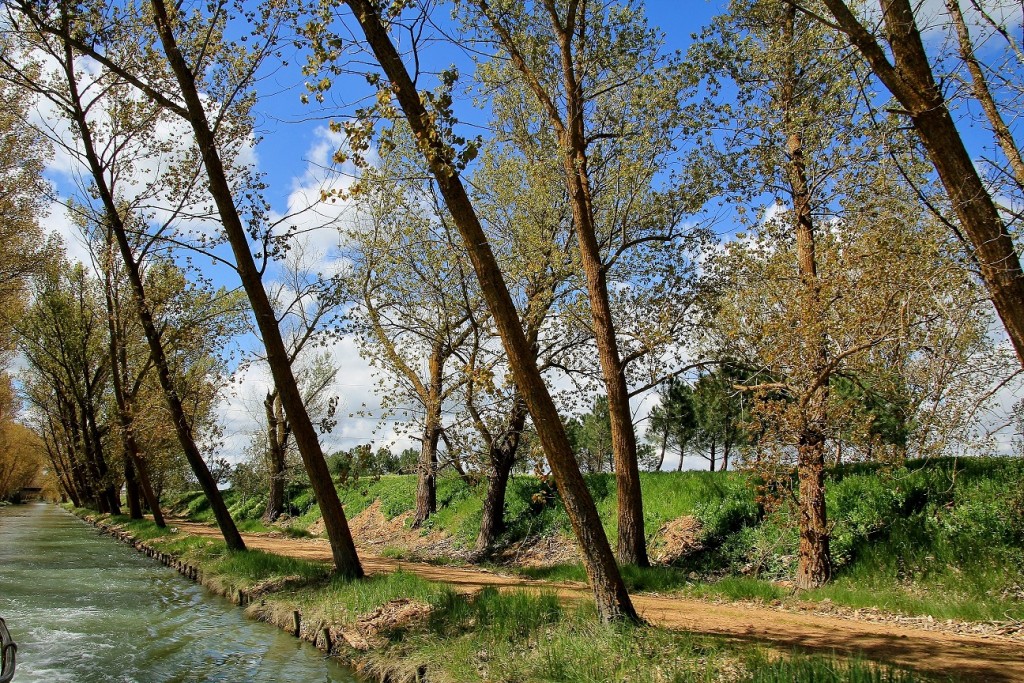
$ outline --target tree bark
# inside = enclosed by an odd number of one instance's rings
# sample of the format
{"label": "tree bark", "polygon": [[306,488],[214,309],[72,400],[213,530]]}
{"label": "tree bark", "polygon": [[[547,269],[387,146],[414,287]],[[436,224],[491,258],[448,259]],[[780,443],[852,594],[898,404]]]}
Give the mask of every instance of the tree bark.
{"label": "tree bark", "polygon": [[412,528],[419,528],[433,514],[437,512],[436,491],[437,453],[441,430],[437,423],[437,419],[431,410],[422,437],[421,452],[417,467],[417,483],[414,518],[412,524]]}
{"label": "tree bark", "polygon": [[826,516],[824,470],[824,455],[825,437],[813,424],[809,423],[801,432],[798,448],[799,512],[799,531],[800,537],[799,560],[795,581],[797,588],[808,589],[818,587],[828,582],[831,577],[830,541]]}
{"label": "tree bark", "polygon": [[129,510],[129,517],[134,520],[139,520],[143,518],[142,508],[140,501],[140,491],[133,465],[129,456],[125,453],[123,459],[125,482],[126,497]]}
{"label": "tree bark", "polygon": [[664,463],[667,447],[669,432],[668,423],[663,431],[661,443],[659,460],[655,471],[660,471]]}
{"label": "tree bark", "polygon": [[503,277],[475,211],[431,115],[426,109],[380,18],[375,4],[370,0],[346,0],[390,83],[392,90],[421,145],[422,151],[468,252],[488,306],[500,334],[514,380],[522,393],[545,451],[583,555],[584,563],[594,593],[599,617],[602,621],[639,620],[621,577],[596,508],[577,465],[555,405],[540,373]]}
{"label": "tree bark", "polygon": [[486,553],[492,548],[498,536],[504,529],[504,506],[509,478],[515,463],[528,411],[520,393],[516,391],[513,398],[509,422],[505,433],[497,440],[490,436],[488,447],[489,460],[488,485],[483,504],[481,526],[475,546],[476,553]]}
{"label": "tree bark", "polygon": [[476,553],[486,553],[492,548],[498,536],[504,529],[504,507],[508,483],[514,459],[496,459],[492,457],[492,461],[488,474],[488,484],[483,502],[481,526],[475,545]]}
{"label": "tree bark", "polygon": [[283,415],[278,392],[275,390],[267,394],[264,403],[267,421],[268,499],[264,517],[265,522],[273,522],[282,514],[284,507],[286,452],[286,442],[288,431],[286,417]]}
{"label": "tree bark", "polygon": [[266,349],[267,359],[299,452],[302,458],[320,508],[330,543],[335,567],[340,574],[356,578],[364,576],[347,521],[320,445],[318,436],[306,409],[296,382],[275,315],[249,247],[246,231],[234,202],[232,191],[193,74],[178,46],[173,29],[176,22],[169,16],[164,0],[151,0],[154,21],[165,55],[176,78],[205,167],[210,191],[222,222],[222,226],[235,258],[236,268],[251,305]]}
{"label": "tree bark", "polygon": [[417,486],[415,511],[412,528],[418,528],[437,510],[436,495],[437,454],[441,431],[441,401],[445,350],[442,344],[435,344],[429,358],[429,380],[425,405],[424,429],[422,439],[420,456],[417,469]]}
{"label": "tree bark", "polygon": [[933,74],[909,0],[886,0],[881,3],[887,43],[891,49],[894,62],[890,62],[885,50],[859,21],[844,0],[823,0],[839,27],[867,60],[878,77],[906,110],[938,174],[971,247],[990,297],[1021,363],[1024,367],[1024,273],[1012,238],[990,193],[986,188],[955,124]]}

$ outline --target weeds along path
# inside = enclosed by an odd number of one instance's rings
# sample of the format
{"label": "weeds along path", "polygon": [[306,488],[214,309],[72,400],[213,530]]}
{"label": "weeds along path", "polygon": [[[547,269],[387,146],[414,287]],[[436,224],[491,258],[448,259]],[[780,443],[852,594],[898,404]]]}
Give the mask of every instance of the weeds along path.
{"label": "weeds along path", "polygon": [[[871,622],[845,617],[798,613],[745,603],[721,604],[682,598],[637,594],[632,598],[641,616],[656,626],[697,633],[718,635],[734,640],[816,652],[860,655],[870,660],[895,664],[927,673],[984,681],[1024,681],[1024,646],[1019,639],[990,636],[972,636],[925,630],[898,624]],[[371,556],[361,550],[362,565],[368,574],[386,573],[400,569],[439,583],[445,583],[462,592],[473,592],[486,587],[553,590],[566,599],[590,599],[590,590],[583,584],[549,582],[502,575],[480,569],[441,566]],[[331,552],[325,540],[286,538],[261,534],[243,533],[247,547],[302,559],[331,562]],[[186,533],[220,538],[218,530],[212,526],[175,519],[172,524]]]}

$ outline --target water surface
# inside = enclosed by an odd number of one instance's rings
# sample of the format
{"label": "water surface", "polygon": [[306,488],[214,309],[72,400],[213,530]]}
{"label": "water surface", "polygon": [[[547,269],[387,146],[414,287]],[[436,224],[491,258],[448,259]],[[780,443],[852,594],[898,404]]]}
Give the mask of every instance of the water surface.
{"label": "water surface", "polygon": [[13,683],[130,683],[267,682],[354,683],[360,679],[348,670],[327,659],[313,647],[269,625],[247,620],[239,608],[117,541],[55,506],[40,503],[0,508],[0,617],[4,617],[18,646],[18,664]]}

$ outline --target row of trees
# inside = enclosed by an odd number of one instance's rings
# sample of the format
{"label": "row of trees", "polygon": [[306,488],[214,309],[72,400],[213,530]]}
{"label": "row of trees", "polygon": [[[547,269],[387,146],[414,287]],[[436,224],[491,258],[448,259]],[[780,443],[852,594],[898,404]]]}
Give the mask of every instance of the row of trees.
{"label": "row of trees", "polygon": [[[478,550],[491,548],[502,528],[505,488],[515,464],[539,450],[566,506],[603,619],[635,618],[617,563],[648,564],[639,474],[644,458],[661,468],[668,448],[703,454],[712,469],[742,460],[767,474],[796,471],[801,543],[798,586],[818,586],[831,576],[823,476],[827,459],[895,457],[941,450],[965,432],[984,389],[1009,370],[990,339],[991,301],[1020,360],[1024,363],[1024,282],[1011,232],[1024,173],[1005,117],[1016,101],[1015,84],[973,49],[969,23],[957,2],[946,3],[955,57],[926,51],[908,1],[883,2],[877,37],[842,1],[737,0],[681,55],[668,52],[638,3],[454,1],[449,24],[430,3],[325,0],[308,6],[143,5],[8,2],[0,54],[6,88],[47,105],[58,123],[31,125],[23,110],[11,125],[52,143],[76,165],[79,187],[68,204],[94,255],[89,269],[55,258],[32,279],[33,304],[18,323],[32,371],[24,386],[51,462],[69,496],[116,511],[121,481],[137,482],[152,511],[158,512],[159,434],[170,434],[210,501],[229,547],[244,548],[200,451],[216,384],[219,341],[237,324],[240,297],[208,287],[190,254],[199,254],[238,276],[273,384],[263,403],[266,427],[253,443],[266,458],[269,520],[282,513],[288,452],[297,452],[321,509],[338,571],[356,578],[363,573],[318,435],[337,420],[329,389],[336,371],[315,349],[351,333],[387,387],[385,409],[414,413],[419,442],[416,525],[436,511],[436,475],[443,466],[488,479]],[[342,248],[333,260],[310,266],[303,258],[304,216],[276,217],[251,156],[262,76],[283,67],[282,50],[298,44],[310,94],[346,141],[333,160],[355,177],[325,188],[321,197],[348,210],[315,226],[337,231]],[[979,102],[1000,149],[990,180],[980,177],[952,119],[966,99]],[[580,470],[614,470],[617,484],[617,547],[613,553]],[[429,70],[449,28],[471,38],[480,56],[471,80],[452,67]],[[967,13],[1014,56],[1015,40],[980,2]],[[630,401],[662,386],[643,445]],[[483,135],[470,135],[458,115],[471,96],[486,102]],[[716,246],[710,200],[718,200],[736,237]],[[359,108],[329,106],[336,84],[363,99]],[[601,394],[589,415],[567,424],[563,414],[581,412],[578,396]],[[946,97],[934,74],[956,74],[965,88]],[[349,469],[368,454],[349,453]]]}

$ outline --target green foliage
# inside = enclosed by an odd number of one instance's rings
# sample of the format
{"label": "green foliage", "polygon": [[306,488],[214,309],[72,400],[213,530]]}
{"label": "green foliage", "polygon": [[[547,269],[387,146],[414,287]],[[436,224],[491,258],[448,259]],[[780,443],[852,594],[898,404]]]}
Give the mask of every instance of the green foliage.
{"label": "green foliage", "polygon": [[566,430],[578,462],[583,472],[601,472],[611,468],[613,458],[610,416],[607,396],[597,396],[590,412],[578,418],[573,418],[566,423]]}
{"label": "green foliage", "polygon": [[347,515],[354,516],[379,499],[381,512],[390,519],[415,508],[415,475],[386,475],[374,480],[354,481],[339,487],[338,491]]}
{"label": "green foliage", "polygon": [[[672,379],[659,389],[660,404],[652,409],[649,418],[647,437],[652,443],[656,443],[662,454],[670,449],[677,450],[681,458],[685,455],[687,446],[693,438],[697,427],[697,421],[694,407],[693,390],[690,385],[680,380]],[[659,468],[663,461],[659,460]]]}
{"label": "green foliage", "polygon": [[242,496],[232,488],[224,496],[230,514],[237,523],[258,521],[266,509],[267,499],[266,494]]}

